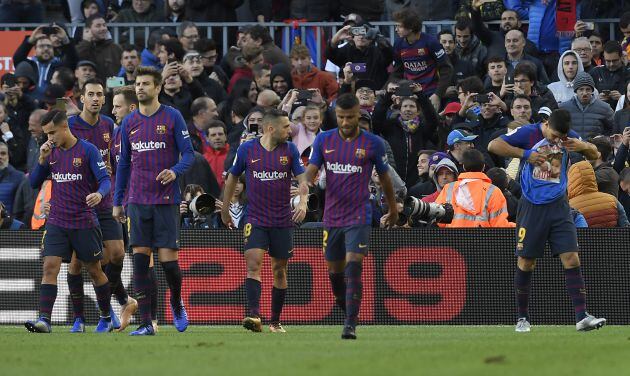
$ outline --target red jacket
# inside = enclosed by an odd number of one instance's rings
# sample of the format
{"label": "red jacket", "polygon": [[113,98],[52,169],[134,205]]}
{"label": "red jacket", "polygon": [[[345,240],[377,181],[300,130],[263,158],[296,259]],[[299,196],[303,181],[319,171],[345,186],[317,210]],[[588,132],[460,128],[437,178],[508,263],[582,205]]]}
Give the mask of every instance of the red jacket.
{"label": "red jacket", "polygon": [[240,79],[246,78],[247,79],[254,79],[254,76],[252,70],[247,67],[241,67],[235,69],[228,86],[227,93],[230,94],[233,87],[236,82]]}
{"label": "red jacket", "polygon": [[319,89],[323,98],[329,102],[336,97],[339,87],[337,82],[332,74],[325,71],[321,71],[315,67],[311,67],[310,71],[303,74],[299,74],[294,70],[292,73],[292,79],[294,88],[299,89],[306,89],[315,88]]}
{"label": "red jacket", "polygon": [[208,162],[218,182],[221,189],[223,189],[224,183],[224,179],[223,175],[224,169],[224,163],[230,149],[229,144],[226,144],[224,148],[217,150],[210,147],[206,147],[203,154],[205,158]]}

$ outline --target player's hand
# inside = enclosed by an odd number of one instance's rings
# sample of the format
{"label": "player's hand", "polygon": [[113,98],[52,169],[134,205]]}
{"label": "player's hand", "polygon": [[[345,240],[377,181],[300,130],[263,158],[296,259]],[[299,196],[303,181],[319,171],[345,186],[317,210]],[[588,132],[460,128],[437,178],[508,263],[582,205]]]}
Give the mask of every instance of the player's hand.
{"label": "player's hand", "polygon": [[229,208],[227,207],[223,207],[221,211],[221,217],[222,221],[227,228],[230,229],[234,229],[235,227],[233,221],[229,212]]}
{"label": "player's hand", "polygon": [[304,219],[306,215],[307,210],[308,198],[305,200],[300,200],[299,204],[296,207],[293,211],[293,214],[292,218],[293,222],[298,223],[302,222]]}
{"label": "player's hand", "polygon": [[40,148],[40,152],[39,161],[41,165],[51,153],[54,146],[53,142],[50,140],[46,141]]}
{"label": "player's hand", "polygon": [[101,201],[103,197],[102,197],[101,193],[97,192],[94,192],[86,196],[86,202],[89,207],[94,207],[98,205]]}
{"label": "player's hand", "polygon": [[169,169],[165,169],[160,172],[156,178],[156,181],[159,181],[164,185],[168,184],[176,180],[176,173]]}
{"label": "player's hand", "polygon": [[530,155],[527,161],[531,164],[535,166],[537,166],[545,162],[547,158],[546,157],[546,156],[535,151],[530,154]]}
{"label": "player's hand", "polygon": [[587,149],[588,147],[586,143],[577,139],[573,138],[568,138],[562,141],[562,145],[567,151],[571,152],[575,152],[579,153]]}
{"label": "player's hand", "polygon": [[381,223],[384,224],[385,228],[391,228],[396,226],[398,219],[398,213],[395,207],[394,210],[390,209],[381,219]]}
{"label": "player's hand", "polygon": [[121,206],[114,206],[112,210],[112,217],[117,221],[121,223],[126,223],[126,218],[124,210],[125,209]]}

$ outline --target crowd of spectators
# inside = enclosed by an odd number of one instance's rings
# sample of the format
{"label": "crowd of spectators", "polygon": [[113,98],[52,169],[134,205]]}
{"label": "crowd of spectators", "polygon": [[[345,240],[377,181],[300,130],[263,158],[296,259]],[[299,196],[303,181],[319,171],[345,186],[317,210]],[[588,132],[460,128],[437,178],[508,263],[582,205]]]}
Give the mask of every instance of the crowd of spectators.
{"label": "crowd of spectators", "polygon": [[[197,22],[237,21],[236,10],[243,0],[202,1],[198,0],[68,0],[68,19],[85,25],[71,31],[59,24],[43,24],[26,36],[13,55],[15,70],[0,77],[0,208],[2,228],[15,228],[14,222],[36,230],[44,224],[50,190],[32,191],[25,178],[37,162],[40,145],[46,140],[39,121],[47,109],[62,105],[71,116],[82,109],[81,88],[88,79],[98,78],[107,83],[108,93],[102,116],[112,116],[112,94],[115,87],[134,84],[134,72],[139,65],[160,68],[164,80],[159,102],[179,109],[187,122],[196,156],[192,171],[179,179],[185,201],[180,209],[185,227],[221,228],[217,213],[193,219],[186,203],[203,192],[217,198],[216,211],[220,211],[224,178],[241,142],[261,136],[260,121],[267,108],[286,110],[291,120],[291,136],[306,163],[315,136],[321,131],[336,128],[335,101],[339,94],[355,93],[361,106],[360,127],[383,138],[400,208],[409,195],[427,202],[445,202],[449,193],[443,187],[456,187],[473,179],[472,189],[493,190],[490,204],[495,212],[506,211],[491,222],[467,226],[513,227],[519,195],[519,160],[507,160],[488,151],[489,142],[526,124],[545,122],[554,109],[568,110],[573,128],[582,138],[596,145],[601,157],[594,161],[575,160],[569,174],[568,198],[584,226],[626,226],[630,200],[630,168],[628,164],[630,141],[630,74],[630,16],[623,1],[601,0],[579,0],[572,38],[556,32],[556,0],[481,0],[436,2],[423,0],[249,1],[256,22],[301,18],[311,21],[344,21],[335,33],[325,35],[321,52],[327,61],[325,69],[319,69],[312,51],[303,44],[294,44],[286,55],[268,28],[259,23],[229,28],[227,53],[223,55],[222,39],[207,39],[208,31]],[[0,5],[0,23],[43,22],[44,3],[38,0],[7,0]],[[310,226],[321,221],[326,179],[322,173],[312,185],[313,204],[306,219]],[[151,28],[148,36],[139,27],[134,34],[121,27],[117,44],[112,37],[111,22],[144,24],[152,22],[171,22],[173,27]],[[241,223],[248,210],[243,180],[234,195],[230,209],[235,224]],[[386,213],[377,175],[373,173],[371,201],[375,215],[374,226],[380,226],[380,213]],[[618,40],[608,40],[608,25],[579,20],[619,17]],[[396,38],[391,40],[369,22],[389,19],[396,23]],[[430,20],[454,20],[453,27],[436,30],[421,23]],[[426,225],[409,220],[400,226]],[[615,215],[597,215],[612,208]]]}

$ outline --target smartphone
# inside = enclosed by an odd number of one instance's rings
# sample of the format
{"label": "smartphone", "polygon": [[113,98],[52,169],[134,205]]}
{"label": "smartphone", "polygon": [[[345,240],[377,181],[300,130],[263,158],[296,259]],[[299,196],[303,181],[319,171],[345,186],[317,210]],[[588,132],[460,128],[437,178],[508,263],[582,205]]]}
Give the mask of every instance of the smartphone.
{"label": "smartphone", "polygon": [[176,63],[177,61],[177,59],[175,58],[168,58],[167,63],[167,64]]}
{"label": "smartphone", "polygon": [[18,83],[16,77],[12,74],[6,76],[4,84],[11,88],[17,85]]}
{"label": "smartphone", "polygon": [[66,111],[66,98],[56,98],[55,104],[54,108],[55,108],[62,111]]}
{"label": "smartphone", "polygon": [[399,97],[408,97],[413,95],[413,91],[411,87],[406,85],[402,85],[397,88],[396,89],[394,94]]}
{"label": "smartphone", "polygon": [[473,101],[480,104],[487,103],[491,102],[490,101],[489,96],[485,94],[478,94],[473,97]]}
{"label": "smartphone", "polygon": [[45,27],[42,29],[42,33],[46,35],[53,35],[57,33],[57,31],[53,25],[54,24],[50,24],[50,25]]}
{"label": "smartphone", "polygon": [[253,124],[248,124],[250,134],[251,133],[253,133],[258,134],[259,128],[257,123],[251,123]]}
{"label": "smartphone", "polygon": [[314,93],[310,90],[299,90],[297,99],[300,100],[309,100],[312,98],[313,94]]}
{"label": "smartphone", "polygon": [[123,86],[125,86],[124,78],[122,77],[109,77],[108,79],[107,77],[106,85],[107,89],[111,89]]}
{"label": "smartphone", "polygon": [[594,22],[585,22],[586,26],[586,30],[592,30],[590,31],[594,30],[595,26]]}
{"label": "smartphone", "polygon": [[609,96],[611,92],[611,90],[603,90],[601,91],[602,93],[603,94],[607,96]]}
{"label": "smartphone", "polygon": [[367,31],[365,27],[359,26],[361,27],[352,27],[350,30],[351,35],[356,36],[361,36],[361,35],[365,36],[367,33]]}
{"label": "smartphone", "polygon": [[366,63],[353,63],[350,65],[352,73],[364,73],[368,70],[367,69]]}
{"label": "smartphone", "polygon": [[514,83],[514,78],[512,74],[507,74],[505,77],[505,84],[508,85],[513,85]]}

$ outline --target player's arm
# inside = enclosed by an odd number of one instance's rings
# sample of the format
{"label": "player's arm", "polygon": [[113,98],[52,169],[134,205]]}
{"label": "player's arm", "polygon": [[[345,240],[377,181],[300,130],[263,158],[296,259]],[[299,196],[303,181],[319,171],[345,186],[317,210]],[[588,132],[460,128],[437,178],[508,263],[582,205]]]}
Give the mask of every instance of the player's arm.
{"label": "player's arm", "polygon": [[30,186],[35,189],[40,187],[44,181],[50,174],[49,157],[52,151],[53,145],[52,141],[46,141],[40,148],[40,153],[39,157],[38,162],[33,170],[28,177]]}
{"label": "player's arm", "polygon": [[312,183],[319,170],[323,163],[323,155],[321,150],[322,134],[321,132],[315,139],[311,148],[311,154],[309,158],[309,163],[306,168],[305,175],[305,179],[308,184]]}
{"label": "player's arm", "polygon": [[246,169],[247,153],[246,149],[250,143],[248,142],[239,146],[232,167],[229,169],[223,192],[223,204],[221,210],[221,218],[226,227],[231,229],[235,227],[229,212],[230,204],[235,191],[238,178]]}
{"label": "player's arm", "polygon": [[388,207],[388,213],[385,214],[381,222],[388,228],[395,226],[398,220],[398,212],[393,185],[392,179],[389,173],[390,168],[387,162],[387,158],[383,141],[379,139],[375,139],[374,146],[374,153],[373,160],[383,191],[385,195]]}
{"label": "player's arm", "polygon": [[294,143],[289,143],[292,156],[292,172],[298,182],[298,187],[300,200],[298,206],[294,209],[292,220],[297,223],[303,221],[306,215],[308,204],[308,196],[309,190],[304,167],[297,148]]}
{"label": "player's arm", "polygon": [[594,160],[598,158],[600,154],[599,153],[596,146],[594,144],[581,140],[581,139],[569,137],[566,141],[563,141],[563,145],[567,151],[572,152],[576,152],[582,154],[586,159],[590,160]]}
{"label": "player's arm", "polygon": [[194,151],[186,125],[186,124],[181,114],[178,110],[175,114],[174,134],[177,150],[181,153],[181,157],[177,164],[173,166],[170,170],[163,170],[155,180],[160,180],[163,184],[167,184],[173,181],[187,171],[192,165],[194,161]]}
{"label": "player's arm", "polygon": [[122,203],[127,186],[130,173],[131,151],[131,147],[127,131],[127,119],[125,118],[120,126],[121,138],[121,146],[120,159],[117,166],[116,173],[115,191],[114,191],[112,216],[118,221],[122,223],[126,223],[126,220]]}
{"label": "player's arm", "polygon": [[531,130],[525,127],[522,127],[514,131],[496,138],[489,143],[488,150],[492,153],[498,156],[503,157],[524,159],[533,164],[542,163],[546,160],[544,156],[526,147],[530,137]]}
{"label": "player's arm", "polygon": [[88,155],[90,168],[98,183],[98,188],[97,192],[92,193],[86,196],[86,202],[88,206],[93,207],[99,204],[104,196],[108,194],[111,188],[111,180],[105,163],[102,159],[100,152],[94,147],[88,148]]}

